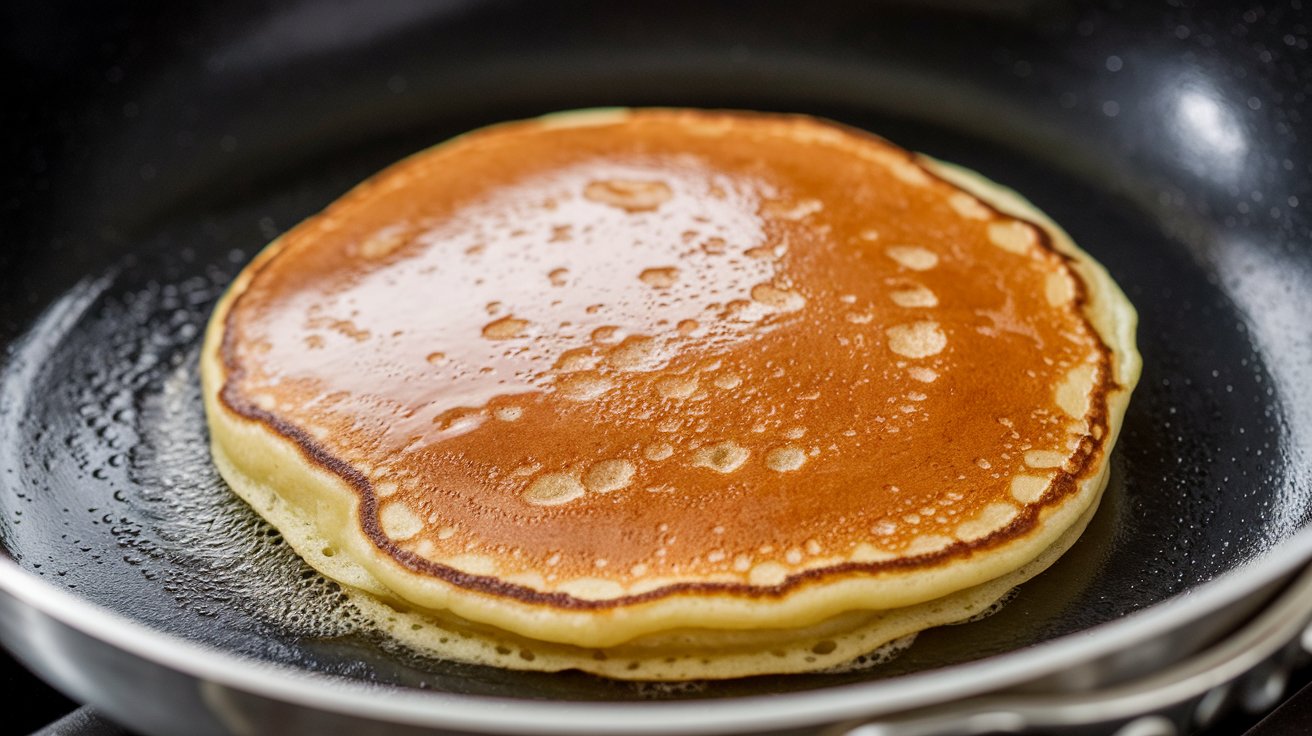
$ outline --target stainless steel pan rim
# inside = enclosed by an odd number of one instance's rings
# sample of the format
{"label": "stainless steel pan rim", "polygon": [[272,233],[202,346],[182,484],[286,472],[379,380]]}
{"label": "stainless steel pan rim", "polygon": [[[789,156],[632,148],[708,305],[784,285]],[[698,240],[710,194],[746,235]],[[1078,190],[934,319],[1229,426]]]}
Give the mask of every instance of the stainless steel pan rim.
{"label": "stainless steel pan rim", "polygon": [[406,690],[353,681],[248,659],[160,632],[80,598],[23,570],[12,560],[0,556],[0,589],[57,621],[130,654],[207,683],[313,709],[395,723],[492,733],[532,731],[547,734],[587,733],[642,734],[683,730],[714,733],[748,730],[777,730],[884,714],[995,691],[1020,684],[1153,641],[1286,577],[1312,557],[1312,530],[1306,528],[1256,560],[1184,594],[1103,625],[1023,650],[930,672],[805,692],[715,700],[615,704],[524,700]]}

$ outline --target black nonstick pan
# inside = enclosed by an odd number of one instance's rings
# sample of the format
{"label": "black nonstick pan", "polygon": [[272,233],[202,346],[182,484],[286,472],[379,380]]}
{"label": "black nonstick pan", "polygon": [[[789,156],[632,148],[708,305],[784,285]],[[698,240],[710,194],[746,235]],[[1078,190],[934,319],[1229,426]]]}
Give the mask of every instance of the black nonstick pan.
{"label": "black nonstick pan", "polygon": [[[1308,17],[1297,1],[1254,5],[997,1],[758,3],[337,2],[8,5],[3,28],[9,83],[2,121],[7,155],[0,233],[0,638],[22,661],[64,691],[143,733],[451,731],[573,733],[808,731],[822,726],[871,734],[950,733],[1086,727],[1099,731],[1158,710],[1182,727],[1240,697],[1246,671],[1275,672],[1312,612],[1312,581],[1298,577],[1312,553],[1312,158],[1304,117],[1312,113]],[[1098,516],[1074,549],[987,620],[926,632],[895,661],[861,673],[759,678],[671,687],[622,684],[576,673],[528,674],[415,658],[360,628],[336,587],[309,570],[265,523],[230,494],[210,464],[195,365],[203,326],[223,287],[266,242],[391,161],[479,125],[566,109],[612,105],[669,105],[803,112],[832,118],[974,170],[1025,193],[1110,270],[1139,310],[1144,372],[1114,458],[1112,479]],[[1111,698],[1153,692],[1152,703]]]}

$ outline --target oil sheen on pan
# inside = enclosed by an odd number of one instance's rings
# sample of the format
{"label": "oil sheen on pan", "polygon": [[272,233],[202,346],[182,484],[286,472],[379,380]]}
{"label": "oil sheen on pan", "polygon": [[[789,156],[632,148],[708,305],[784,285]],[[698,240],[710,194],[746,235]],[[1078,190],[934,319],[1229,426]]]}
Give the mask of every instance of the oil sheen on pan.
{"label": "oil sheen on pan", "polygon": [[603,110],[560,114],[476,131],[396,163],[272,243],[238,277],[213,315],[201,363],[215,463],[234,490],[277,527],[311,565],[347,586],[355,600],[406,644],[437,656],[514,668],[577,669],[625,679],[684,680],[859,666],[923,628],[970,618],[1052,563],[1082,532],[1106,483],[1108,458],[1139,371],[1134,310],[1103,269],[1025,200],[969,171],[912,155],[875,136],[808,117],[684,110]]}

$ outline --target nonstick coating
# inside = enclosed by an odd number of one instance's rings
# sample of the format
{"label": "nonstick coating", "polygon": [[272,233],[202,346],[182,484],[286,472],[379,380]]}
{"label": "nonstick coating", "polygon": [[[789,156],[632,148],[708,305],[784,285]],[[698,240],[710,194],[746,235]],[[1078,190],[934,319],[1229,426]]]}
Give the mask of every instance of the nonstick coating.
{"label": "nonstick coating", "polygon": [[[430,4],[353,2],[172,8],[150,17],[112,8],[52,5],[4,41],[11,63],[29,74],[20,113],[7,112],[3,131],[14,144],[0,257],[0,343],[7,346],[0,386],[0,541],[21,566],[100,605],[168,632],[257,658],[355,678],[455,692],[593,700],[708,697],[804,689],[948,666],[1078,632],[1188,590],[1263,553],[1308,524],[1312,511],[1312,341],[1309,146],[1296,136],[1307,104],[1306,28],[1294,10],[1241,11],[992,2],[716,6],[670,3],[551,6],[535,3]],[[479,125],[561,109],[617,104],[725,107],[814,113],[879,133],[904,146],[965,165],[1026,194],[1110,270],[1140,311],[1144,374],[1127,416],[1103,507],[1079,545],[987,620],[924,633],[899,659],[865,673],[761,678],[677,688],[625,685],[579,674],[541,675],[415,659],[356,629],[337,589],[307,568],[266,524],[231,495],[210,465],[195,363],[208,312],[228,282],[263,244],[390,161]]]}

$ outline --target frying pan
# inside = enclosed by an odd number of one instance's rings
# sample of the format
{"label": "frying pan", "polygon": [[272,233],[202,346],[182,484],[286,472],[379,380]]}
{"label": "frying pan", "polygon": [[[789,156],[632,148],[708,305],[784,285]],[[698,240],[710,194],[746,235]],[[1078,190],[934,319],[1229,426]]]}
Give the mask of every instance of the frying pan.
{"label": "frying pan", "polygon": [[[1254,6],[993,1],[761,3],[333,2],[8,5],[3,49],[18,78],[2,120],[7,146],[0,287],[0,640],[29,667],[70,695],[143,733],[301,732],[638,733],[653,731],[947,733],[1113,725],[1158,710],[1140,729],[1207,716],[1237,698],[1260,706],[1312,611],[1312,580],[1300,575],[1312,553],[1312,245],[1312,151],[1302,131],[1309,104],[1308,21],[1297,2]],[[910,148],[965,165],[1026,194],[1108,268],[1140,310],[1144,376],[1128,413],[1103,506],[1078,546],[986,620],[926,632],[897,660],[867,671],[659,687],[611,682],[577,673],[521,673],[415,658],[356,624],[338,589],[309,570],[269,527],[229,493],[209,463],[195,367],[201,330],[221,290],[264,243],[396,158],[482,124],[564,109],[616,104],[721,107],[813,113],[872,130]]]}

